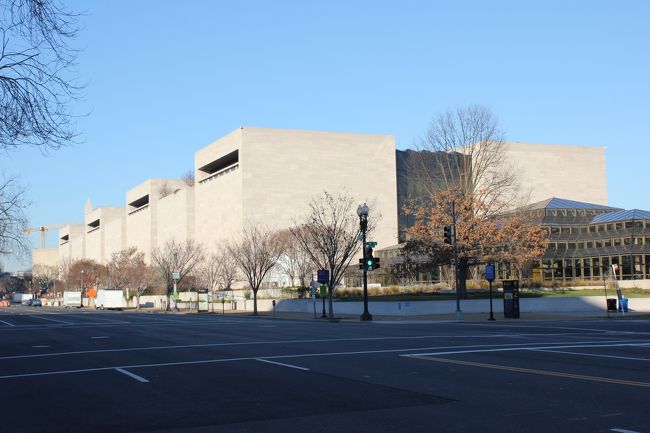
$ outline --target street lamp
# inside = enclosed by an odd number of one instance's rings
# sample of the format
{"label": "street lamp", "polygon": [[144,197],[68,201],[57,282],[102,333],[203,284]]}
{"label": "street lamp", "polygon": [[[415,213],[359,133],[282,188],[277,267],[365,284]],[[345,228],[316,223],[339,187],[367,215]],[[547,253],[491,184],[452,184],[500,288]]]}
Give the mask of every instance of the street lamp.
{"label": "street lamp", "polygon": [[372,320],[372,316],[368,310],[368,301],[367,278],[367,273],[368,269],[366,253],[366,239],[369,208],[365,202],[364,204],[358,206],[357,211],[360,221],[360,226],[362,237],[363,266],[363,292],[364,310],[360,318],[363,321],[368,321]]}

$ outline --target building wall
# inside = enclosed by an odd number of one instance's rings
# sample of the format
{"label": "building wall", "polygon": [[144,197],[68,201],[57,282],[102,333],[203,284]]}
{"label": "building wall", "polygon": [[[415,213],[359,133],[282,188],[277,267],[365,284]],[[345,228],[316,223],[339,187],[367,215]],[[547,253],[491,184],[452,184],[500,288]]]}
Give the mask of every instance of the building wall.
{"label": "building wall", "polygon": [[40,248],[32,250],[32,266],[38,265],[51,266],[57,266],[59,259],[59,253],[58,248]]}
{"label": "building wall", "polygon": [[302,220],[307,213],[309,201],[326,191],[334,193],[345,192],[354,199],[354,213],[357,203],[367,202],[372,216],[382,215],[371,238],[386,247],[397,242],[397,215],[395,163],[395,143],[394,136],[255,128],[244,127],[242,131],[241,171],[243,178],[243,222],[261,222],[276,228],[286,228]]}
{"label": "building wall", "polygon": [[109,261],[114,253],[116,253],[124,249],[126,244],[125,212],[120,212],[119,214],[114,216],[114,218],[107,221],[104,225],[104,260]]}
{"label": "building wall", "polygon": [[195,231],[198,240],[208,247],[222,241],[238,236],[242,229],[242,167],[222,175],[211,176],[199,169],[216,160],[237,150],[241,150],[243,129],[239,129],[216,141],[195,153]]}
{"label": "building wall", "polygon": [[[126,195],[126,209],[125,224],[126,228],[125,239],[125,247],[135,247],[145,254],[145,260],[149,261],[151,252],[154,248],[158,246],[158,228],[159,226],[158,217],[159,204],[162,199],[166,199],[177,191],[187,187],[181,180],[175,179],[149,179],[144,182],[129,190]],[[131,205],[145,196],[148,196],[148,204],[137,208]]]}
{"label": "building wall", "polygon": [[558,196],[568,199],[579,201],[606,205],[608,201],[605,160],[605,148],[577,146],[523,143],[519,142],[508,142],[505,146],[504,156],[511,167],[518,173],[521,187],[523,192],[530,195],[527,202],[531,203]]}
{"label": "building wall", "polygon": [[184,242],[190,239],[194,239],[194,225],[195,189],[187,187],[159,200],[158,205],[158,226],[157,245],[160,249],[168,242],[174,240],[180,242]]}
{"label": "building wall", "polygon": [[[85,224],[72,224],[65,226],[59,230],[59,260],[64,261],[83,258],[85,257]],[[68,237],[67,241],[62,238]]]}
{"label": "building wall", "polygon": [[[121,237],[121,229],[120,225],[123,217],[124,208],[111,208],[105,207],[98,208],[86,213],[85,218],[85,258],[100,263],[106,263],[110,258],[110,254],[106,254],[112,252],[114,247],[122,243],[114,238]],[[88,225],[98,219],[100,220],[99,228],[94,229]],[[113,240],[108,238],[113,236]]]}

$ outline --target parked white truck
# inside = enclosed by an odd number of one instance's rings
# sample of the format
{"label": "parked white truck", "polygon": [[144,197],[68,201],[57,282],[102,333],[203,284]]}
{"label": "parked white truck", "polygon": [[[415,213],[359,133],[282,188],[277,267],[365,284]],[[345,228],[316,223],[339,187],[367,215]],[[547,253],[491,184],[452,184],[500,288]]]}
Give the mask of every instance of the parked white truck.
{"label": "parked white truck", "polygon": [[72,307],[80,308],[82,305],[82,295],[81,291],[64,291],[63,298],[63,306],[67,308]]}
{"label": "parked white truck", "polygon": [[33,294],[29,293],[21,293],[17,292],[13,294],[13,302],[19,303],[23,303],[24,301],[28,301],[32,299],[33,299]]}
{"label": "parked white truck", "polygon": [[96,296],[95,301],[95,309],[121,309],[125,308],[125,305],[123,293],[121,289],[99,289]]}

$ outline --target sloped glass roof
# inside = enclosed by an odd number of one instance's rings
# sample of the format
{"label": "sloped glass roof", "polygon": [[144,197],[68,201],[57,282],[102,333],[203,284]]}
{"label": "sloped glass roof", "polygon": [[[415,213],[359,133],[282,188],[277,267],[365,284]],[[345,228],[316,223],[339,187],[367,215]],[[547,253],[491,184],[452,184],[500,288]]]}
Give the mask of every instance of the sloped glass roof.
{"label": "sloped glass roof", "polygon": [[589,209],[614,210],[620,210],[622,209],[607,206],[565,199],[557,198],[554,197],[549,199],[538,202],[525,207],[527,210],[540,209]]}
{"label": "sloped glass roof", "polygon": [[650,212],[636,209],[630,210],[625,210],[598,215],[590,223],[602,223],[618,221],[629,220],[637,220],[650,219]]}

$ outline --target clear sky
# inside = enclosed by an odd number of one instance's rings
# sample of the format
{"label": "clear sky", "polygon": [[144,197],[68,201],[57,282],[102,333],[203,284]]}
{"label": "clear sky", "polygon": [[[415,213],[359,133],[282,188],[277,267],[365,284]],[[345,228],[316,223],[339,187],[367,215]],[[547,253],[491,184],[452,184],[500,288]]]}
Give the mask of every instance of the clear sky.
{"label": "clear sky", "polygon": [[[95,206],[124,206],[126,191],[150,177],[179,177],[193,166],[193,152],[242,125],[251,126],[394,134],[399,149],[415,146],[434,114],[471,103],[488,106],[498,116],[510,141],[606,147],[609,205],[650,210],[648,187],[650,108],[650,1],[577,1],[333,1],[98,1],[64,0],[69,9],[85,12],[77,45],[81,50],[77,73],[87,84],[84,100],[75,107],[76,113],[89,113],[78,121],[83,143],[43,156],[36,150],[23,150],[4,159],[4,172],[19,173],[33,203],[28,212],[32,226],[82,221],[85,201],[90,197]],[[29,267],[29,262],[3,261],[9,270]],[[56,232],[49,235],[48,245],[56,246]],[[321,175],[308,167],[304,175]]]}

